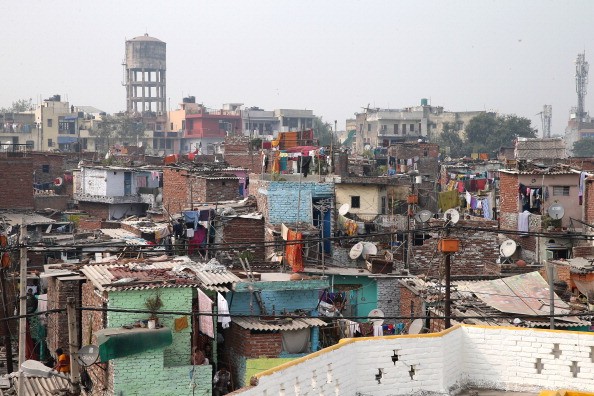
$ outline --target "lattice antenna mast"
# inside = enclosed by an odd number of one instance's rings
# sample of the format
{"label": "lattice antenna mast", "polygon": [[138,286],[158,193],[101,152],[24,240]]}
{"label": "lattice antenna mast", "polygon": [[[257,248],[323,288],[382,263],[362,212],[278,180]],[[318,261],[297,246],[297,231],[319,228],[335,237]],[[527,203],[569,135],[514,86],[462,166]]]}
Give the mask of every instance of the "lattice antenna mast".
{"label": "lattice antenna mast", "polygon": [[543,110],[541,113],[540,112],[543,131],[543,138],[550,138],[551,136],[551,129],[552,109],[552,105],[545,105],[543,106]]}
{"label": "lattice antenna mast", "polygon": [[588,75],[589,65],[585,58],[585,52],[578,55],[576,61],[576,72],[575,76],[576,80],[576,90],[578,97],[577,110],[576,115],[578,118],[578,122],[581,122],[585,115],[585,99],[587,92]]}

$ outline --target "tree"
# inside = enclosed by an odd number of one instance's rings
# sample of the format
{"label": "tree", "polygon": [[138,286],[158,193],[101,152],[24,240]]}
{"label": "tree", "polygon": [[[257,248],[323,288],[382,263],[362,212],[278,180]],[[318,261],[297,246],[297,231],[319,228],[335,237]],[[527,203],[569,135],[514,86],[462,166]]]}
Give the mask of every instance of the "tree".
{"label": "tree", "polygon": [[452,124],[446,122],[443,125],[443,129],[442,133],[437,136],[433,141],[438,144],[442,148],[449,147],[449,156],[453,158],[459,158],[464,156],[468,154],[468,147],[464,144],[464,140],[460,136]]}
{"label": "tree", "polygon": [[314,137],[318,139],[319,145],[324,146],[330,146],[330,143],[333,139],[333,144],[336,145],[337,143],[337,139],[335,135],[332,131],[333,129],[331,124],[323,121],[322,117],[315,117],[313,121]]}
{"label": "tree", "polygon": [[105,115],[97,128],[90,132],[96,139],[96,150],[102,152],[106,152],[109,148],[111,141],[118,140],[123,143],[136,145],[144,136],[145,127],[140,118],[131,117],[128,113],[121,113],[114,115]]}
{"label": "tree", "polygon": [[594,138],[587,138],[574,142],[573,147],[573,156],[578,157],[594,157]]}
{"label": "tree", "polygon": [[532,138],[536,137],[536,129],[532,128],[530,119],[513,115],[498,115],[494,113],[483,113],[471,119],[466,129],[467,141],[467,145],[474,152],[483,152],[492,153],[498,151],[500,147],[512,145],[514,141],[519,137]]}
{"label": "tree", "polygon": [[34,106],[32,102],[32,99],[20,99],[12,103],[11,107],[7,108],[0,108],[0,113],[11,113],[16,112],[16,113],[34,110]]}

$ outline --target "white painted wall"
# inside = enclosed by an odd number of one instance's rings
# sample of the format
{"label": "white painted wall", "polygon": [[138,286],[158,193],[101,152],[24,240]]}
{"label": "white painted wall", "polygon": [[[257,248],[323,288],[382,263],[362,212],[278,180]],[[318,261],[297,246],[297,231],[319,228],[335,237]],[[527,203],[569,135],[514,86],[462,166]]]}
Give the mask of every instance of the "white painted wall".
{"label": "white painted wall", "polygon": [[[555,389],[566,388],[585,391],[594,390],[594,342],[594,333],[540,330],[506,327],[458,326],[450,331],[433,334],[354,339],[296,360],[275,371],[262,372],[258,386],[242,390],[241,395],[287,396],[294,395],[411,395],[420,392],[432,392],[445,395],[470,386],[474,386],[500,390],[536,392],[542,389]],[[574,378],[570,369],[575,360],[581,371]],[[538,357],[544,366],[541,373],[537,373],[535,364]],[[561,354],[556,359],[552,352],[555,344],[559,344]],[[391,357],[397,350],[398,360],[394,365]],[[382,377],[379,384],[375,378],[382,368]],[[412,365],[415,371],[412,381],[409,373]]]}

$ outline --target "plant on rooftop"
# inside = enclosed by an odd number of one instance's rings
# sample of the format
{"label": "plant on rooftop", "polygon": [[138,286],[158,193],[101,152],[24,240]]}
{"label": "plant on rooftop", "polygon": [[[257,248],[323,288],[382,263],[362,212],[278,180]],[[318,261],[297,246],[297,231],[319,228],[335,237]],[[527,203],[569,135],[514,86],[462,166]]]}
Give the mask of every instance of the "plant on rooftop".
{"label": "plant on rooftop", "polygon": [[156,293],[151,296],[146,298],[145,302],[145,306],[150,313],[150,315],[149,319],[154,320],[158,319],[157,318],[157,313],[163,306],[163,302],[161,298],[161,293],[162,292],[158,291]]}

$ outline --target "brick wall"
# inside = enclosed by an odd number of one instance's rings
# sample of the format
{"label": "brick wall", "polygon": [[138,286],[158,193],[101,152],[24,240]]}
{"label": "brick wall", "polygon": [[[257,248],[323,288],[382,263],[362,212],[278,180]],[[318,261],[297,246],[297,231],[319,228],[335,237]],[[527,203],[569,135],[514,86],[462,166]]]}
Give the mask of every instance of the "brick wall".
{"label": "brick wall", "polygon": [[[518,175],[503,172],[499,172],[500,182],[500,195],[499,210],[501,215],[500,218],[500,224],[502,229],[517,230],[517,214],[519,211],[519,197],[518,192],[519,186]],[[516,214],[515,218],[504,216],[504,213]]]}
{"label": "brick wall", "polygon": [[34,198],[35,206],[35,210],[43,210],[41,209],[49,208],[60,211],[65,211],[68,207],[68,203],[71,197],[67,195],[35,195]]}
{"label": "brick wall", "polygon": [[188,181],[186,176],[187,172],[185,170],[173,168],[163,167],[163,207],[171,213],[176,213],[181,211],[185,208],[190,206],[190,203],[188,191]]}
{"label": "brick wall", "polygon": [[78,230],[98,230],[102,228],[102,220],[98,218],[94,218],[88,217],[90,218],[81,218],[78,222],[78,227],[77,225]]}
{"label": "brick wall", "polygon": [[[510,327],[469,326],[465,325],[437,334],[379,337],[360,339],[355,338],[342,342],[336,347],[326,348],[315,355],[297,359],[284,365],[282,369],[258,374],[258,385],[235,393],[247,396],[256,395],[281,395],[287,390],[299,389],[300,394],[362,394],[378,396],[424,394],[457,394],[470,387],[511,392],[517,391],[537,394],[539,390],[566,388],[581,391],[594,390],[594,380],[590,371],[592,364],[590,355],[594,349],[594,334],[582,332],[555,331]],[[399,360],[392,363],[394,352]],[[376,380],[376,374],[381,374],[380,380]],[[577,366],[579,372],[570,369]],[[559,350],[560,354],[552,353]]]}
{"label": "brick wall", "polygon": [[[68,297],[74,297],[76,306],[81,306],[81,282],[76,280],[69,281],[56,279],[58,278],[48,278],[47,288],[48,292],[47,310],[60,309],[65,309],[67,305],[67,301]],[[66,311],[49,315],[47,323],[47,342],[49,350],[53,353],[54,350],[59,347],[68,350],[68,324]],[[80,324],[80,311],[75,313]]]}
{"label": "brick wall", "polygon": [[193,202],[218,202],[232,200],[240,199],[239,190],[239,179],[236,178],[222,179],[192,178],[193,184]]}
{"label": "brick wall", "polygon": [[[268,185],[266,199],[267,197],[268,216],[268,222],[272,224],[289,223],[295,223],[299,221],[307,223],[312,223],[312,198],[334,197],[334,192],[333,183],[303,182],[302,183],[285,181],[278,182],[270,182]],[[297,206],[297,202],[302,203]]]}
{"label": "brick wall", "polygon": [[[594,224],[594,177],[590,177],[586,179],[586,185],[584,189],[583,202],[583,221],[589,224]],[[593,231],[590,227],[585,227],[585,230],[590,233]]]}
{"label": "brick wall", "polygon": [[32,209],[35,207],[33,185],[33,165],[29,158],[0,158],[0,174],[2,175],[4,184],[11,188],[4,188],[0,189],[0,208],[5,209]]}
{"label": "brick wall", "polygon": [[[377,290],[377,308],[383,311],[386,317],[401,315],[400,314],[400,307],[398,303],[401,299],[400,290],[396,279],[392,278],[383,278],[380,277],[376,278]],[[388,323],[395,323],[396,320],[390,319],[385,321]]]}
{"label": "brick wall", "polygon": [[[82,312],[81,320],[82,336],[82,346],[91,344],[98,345],[95,333],[105,327],[107,312],[86,310]],[[105,371],[111,365],[108,363],[99,363],[99,364],[88,367],[87,371],[93,382],[94,386],[93,391],[100,395],[103,392],[113,391],[113,382],[110,383],[110,378],[113,379],[110,375],[111,370]],[[101,297],[95,293],[93,285],[89,280],[82,285],[82,306],[92,308],[105,308],[107,305]]]}
{"label": "brick wall", "polygon": [[[485,231],[475,231],[471,232],[467,229],[452,227],[450,233],[450,237],[460,239],[460,251],[451,255],[451,275],[480,275],[486,273],[485,265],[496,261],[499,256],[499,245],[494,233]],[[425,274],[432,276],[438,276],[443,260],[443,256],[437,249],[438,242],[441,236],[432,233],[433,238],[428,239],[420,246],[413,246],[413,261],[410,265],[410,271],[414,274]],[[486,220],[460,220],[456,226],[478,228],[490,228],[497,231],[497,221]],[[432,226],[440,224],[444,221],[431,221]]]}
{"label": "brick wall", "polygon": [[222,233],[223,237],[223,243],[232,244],[240,244],[249,243],[254,245],[251,247],[243,246],[240,251],[250,251],[253,255],[253,259],[257,261],[262,261],[265,259],[264,255],[265,253],[263,245],[265,241],[264,223],[264,219],[251,219],[238,217],[236,218],[230,218],[225,221],[223,225],[223,229]]}
{"label": "brick wall", "polygon": [[93,217],[99,218],[105,220],[109,219],[109,205],[104,203],[93,202],[79,201],[78,205],[78,209],[87,213]]}
{"label": "brick wall", "polygon": [[239,136],[226,137],[224,144],[224,151],[223,158],[231,167],[240,167],[248,169],[250,172],[261,173],[261,162],[259,150],[255,149],[250,150],[249,141],[250,143],[249,137]]}
{"label": "brick wall", "polygon": [[[399,305],[400,315],[403,317],[414,317],[425,316],[425,313],[423,311],[423,299],[409,288],[406,285],[406,280],[398,281],[398,285],[396,286],[399,290],[400,297],[399,301]],[[412,321],[410,320],[403,319],[400,321],[405,323],[405,330],[407,331]]]}

